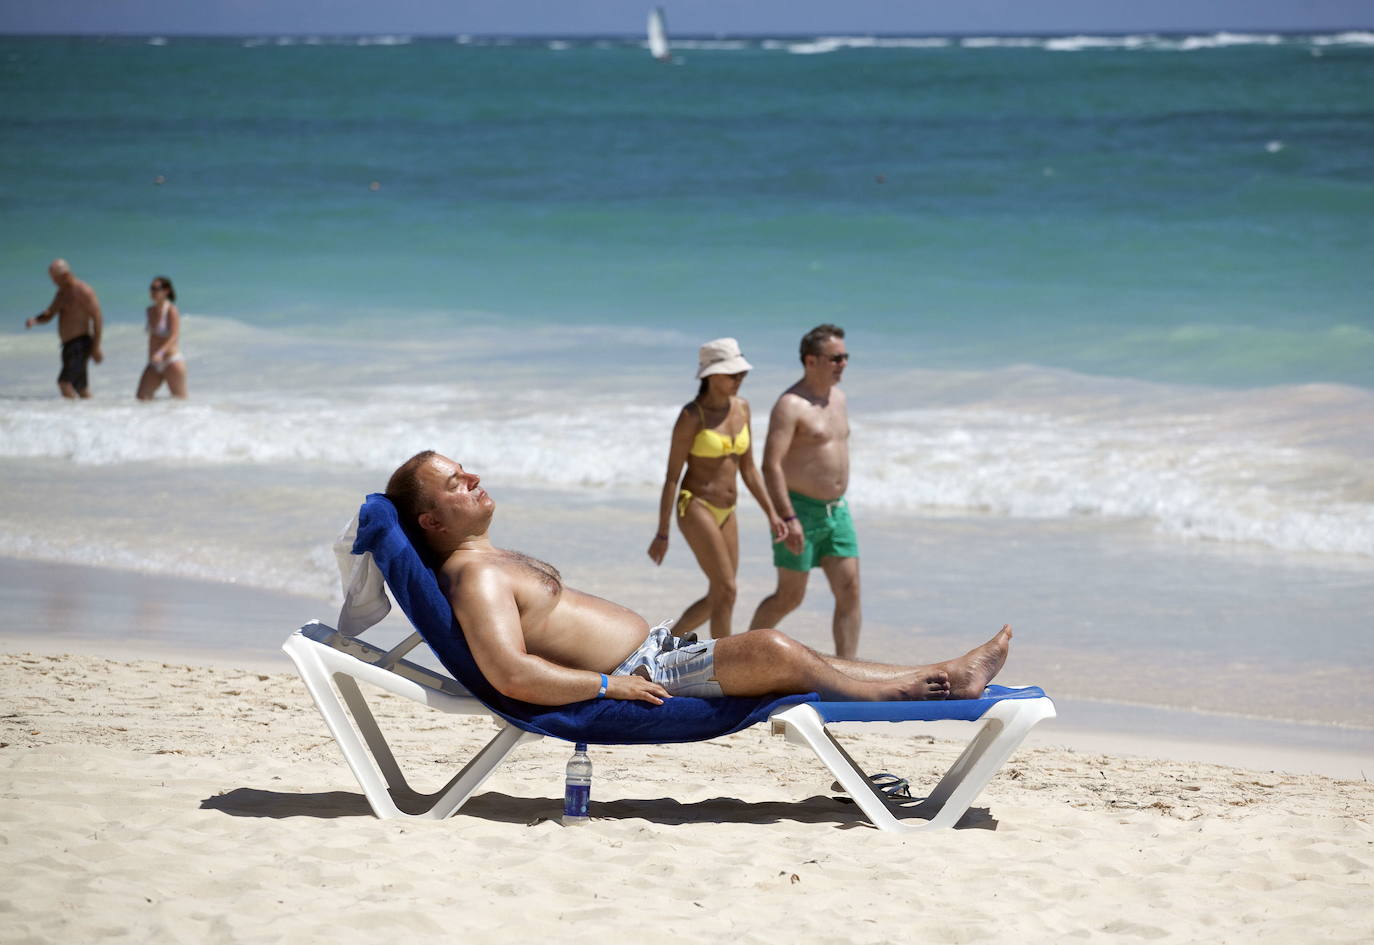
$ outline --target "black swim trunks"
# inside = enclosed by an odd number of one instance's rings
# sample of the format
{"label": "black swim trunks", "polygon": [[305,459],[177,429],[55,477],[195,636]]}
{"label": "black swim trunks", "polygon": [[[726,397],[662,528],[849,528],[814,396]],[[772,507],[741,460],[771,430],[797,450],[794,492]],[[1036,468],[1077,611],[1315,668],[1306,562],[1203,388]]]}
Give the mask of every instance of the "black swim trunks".
{"label": "black swim trunks", "polygon": [[87,365],[92,353],[94,339],[88,334],[71,339],[62,344],[62,369],[58,377],[58,383],[69,383],[79,393],[88,389]]}

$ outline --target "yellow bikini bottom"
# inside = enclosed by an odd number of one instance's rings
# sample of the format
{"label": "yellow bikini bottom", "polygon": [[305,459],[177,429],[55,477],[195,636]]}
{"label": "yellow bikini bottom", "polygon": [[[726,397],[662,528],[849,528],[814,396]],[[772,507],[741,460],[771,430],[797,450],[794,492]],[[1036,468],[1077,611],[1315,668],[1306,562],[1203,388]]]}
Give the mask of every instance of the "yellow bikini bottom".
{"label": "yellow bikini bottom", "polygon": [[734,505],[727,508],[721,508],[699,497],[694,497],[690,491],[684,489],[680,491],[677,506],[679,517],[685,516],[688,505],[694,499],[706,508],[713,516],[718,527],[723,526],[735,509]]}

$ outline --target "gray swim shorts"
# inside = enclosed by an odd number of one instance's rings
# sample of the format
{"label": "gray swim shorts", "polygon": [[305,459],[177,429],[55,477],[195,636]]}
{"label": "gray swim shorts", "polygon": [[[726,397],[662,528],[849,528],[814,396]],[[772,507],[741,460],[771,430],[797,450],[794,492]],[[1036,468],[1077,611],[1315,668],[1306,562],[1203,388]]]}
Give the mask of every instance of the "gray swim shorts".
{"label": "gray swim shorts", "polygon": [[637,674],[661,685],[672,695],[706,698],[721,697],[723,693],[719,684],[713,677],[715,640],[697,641],[674,637],[669,629],[671,620],[651,629],[644,643],[614,670],[613,675]]}

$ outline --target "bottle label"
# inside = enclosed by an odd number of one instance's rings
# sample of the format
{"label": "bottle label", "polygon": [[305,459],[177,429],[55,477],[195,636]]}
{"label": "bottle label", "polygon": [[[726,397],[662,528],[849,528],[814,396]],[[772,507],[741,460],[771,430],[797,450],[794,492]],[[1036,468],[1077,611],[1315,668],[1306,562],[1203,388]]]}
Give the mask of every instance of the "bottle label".
{"label": "bottle label", "polygon": [[567,784],[565,790],[565,797],[564,816],[581,818],[588,817],[590,788],[590,784]]}

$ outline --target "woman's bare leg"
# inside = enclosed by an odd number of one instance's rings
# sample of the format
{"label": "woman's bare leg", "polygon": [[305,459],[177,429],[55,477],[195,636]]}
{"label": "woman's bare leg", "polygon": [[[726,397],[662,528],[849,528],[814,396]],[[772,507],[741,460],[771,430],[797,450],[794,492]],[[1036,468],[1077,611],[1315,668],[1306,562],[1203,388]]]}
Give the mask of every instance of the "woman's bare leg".
{"label": "woman's bare leg", "polygon": [[170,392],[173,397],[180,399],[186,399],[188,392],[186,364],[182,361],[165,365],[164,374]]}
{"label": "woman's bare leg", "polygon": [[162,381],[162,375],[150,366],[146,366],[140,378],[136,391],[136,397],[140,400],[151,400]]}
{"label": "woman's bare leg", "polygon": [[[689,502],[685,514],[679,518],[679,527],[709,583],[707,599],[712,638],[730,636],[732,629],[732,617],[736,596],[736,577],[734,561],[724,529],[716,525],[714,517],[705,506],[694,500]],[[733,516],[724,527],[734,527]],[[681,634],[686,629],[674,628]]]}

